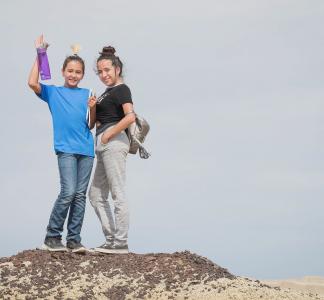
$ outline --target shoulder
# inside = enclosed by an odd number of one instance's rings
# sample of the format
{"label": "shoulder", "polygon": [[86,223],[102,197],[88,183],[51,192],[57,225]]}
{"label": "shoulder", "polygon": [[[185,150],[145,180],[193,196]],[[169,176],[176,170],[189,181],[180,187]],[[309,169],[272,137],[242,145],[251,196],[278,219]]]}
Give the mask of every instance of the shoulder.
{"label": "shoulder", "polygon": [[131,90],[129,86],[125,84],[122,84],[121,87],[125,90],[129,91],[130,93]]}
{"label": "shoulder", "polygon": [[50,103],[52,98],[55,96],[52,96],[56,94],[54,90],[57,88],[57,87],[53,85],[48,85],[41,83],[40,84],[40,92],[35,94],[38,96],[38,97],[48,103]]}
{"label": "shoulder", "polygon": [[121,92],[125,91],[129,91],[130,93],[130,89],[129,86],[124,83],[123,83],[119,85],[118,84],[115,88],[114,86],[114,91],[118,92],[122,91]]}
{"label": "shoulder", "polygon": [[86,88],[78,88],[81,92],[85,92],[89,93],[90,91],[90,89]]}
{"label": "shoulder", "polygon": [[48,85],[41,83],[40,84],[40,88],[41,86],[40,93],[36,95],[41,96],[42,99],[48,98],[57,87],[54,85]]}
{"label": "shoulder", "polygon": [[78,88],[78,90],[80,94],[81,95],[86,96],[88,99],[90,96],[90,94],[91,90],[87,88]]}
{"label": "shoulder", "polygon": [[112,92],[113,96],[113,98],[115,98],[118,104],[131,103],[132,103],[132,97],[130,89],[126,84],[122,84],[115,87]]}
{"label": "shoulder", "polygon": [[58,87],[54,85],[48,85],[41,83],[40,82],[41,90],[51,90],[59,88]]}
{"label": "shoulder", "polygon": [[131,91],[129,87],[125,84],[121,84],[117,86],[113,89],[113,93],[118,96],[118,95],[121,96],[131,96]]}

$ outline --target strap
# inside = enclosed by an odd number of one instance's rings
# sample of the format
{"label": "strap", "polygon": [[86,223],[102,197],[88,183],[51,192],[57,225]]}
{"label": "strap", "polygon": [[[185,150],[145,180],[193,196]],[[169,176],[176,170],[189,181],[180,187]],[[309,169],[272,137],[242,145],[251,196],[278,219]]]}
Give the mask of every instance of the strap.
{"label": "strap", "polygon": [[135,114],[135,112],[136,111],[132,110],[130,111],[126,113],[125,112],[125,116],[131,114]]}
{"label": "strap", "polygon": [[139,151],[140,157],[144,159],[148,159],[151,155],[145,148],[141,142],[134,136],[131,137],[138,143],[139,147]]}
{"label": "strap", "polygon": [[[90,117],[90,113],[89,106],[87,106],[86,118],[88,125],[89,129],[90,127],[91,122]],[[90,98],[92,94],[92,90],[90,88],[89,93],[88,99],[89,98]]]}

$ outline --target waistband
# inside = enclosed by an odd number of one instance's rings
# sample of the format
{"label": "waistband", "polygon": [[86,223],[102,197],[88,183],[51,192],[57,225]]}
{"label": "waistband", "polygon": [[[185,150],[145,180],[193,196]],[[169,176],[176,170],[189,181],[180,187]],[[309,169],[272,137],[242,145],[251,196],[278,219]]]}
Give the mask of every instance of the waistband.
{"label": "waistband", "polygon": [[118,123],[119,122],[114,122],[112,123],[107,123],[103,124],[98,128],[96,130],[96,136],[100,135],[102,133],[108,128]]}

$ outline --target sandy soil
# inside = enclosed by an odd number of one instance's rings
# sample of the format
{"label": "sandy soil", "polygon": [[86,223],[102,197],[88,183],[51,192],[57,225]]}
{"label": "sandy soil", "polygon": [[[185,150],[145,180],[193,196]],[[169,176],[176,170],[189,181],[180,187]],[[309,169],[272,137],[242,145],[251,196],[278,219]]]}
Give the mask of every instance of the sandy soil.
{"label": "sandy soil", "polygon": [[269,280],[263,281],[264,283],[269,285],[272,286],[277,286],[283,288],[288,288],[292,290],[311,293],[316,293],[324,297],[324,277],[314,276],[306,276],[306,277],[294,279],[276,280]]}

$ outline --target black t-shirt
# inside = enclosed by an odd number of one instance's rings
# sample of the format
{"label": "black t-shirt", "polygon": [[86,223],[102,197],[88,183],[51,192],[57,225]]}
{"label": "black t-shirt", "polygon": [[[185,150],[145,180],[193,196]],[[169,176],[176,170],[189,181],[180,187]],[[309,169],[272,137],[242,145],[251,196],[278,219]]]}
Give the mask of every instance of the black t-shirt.
{"label": "black t-shirt", "polygon": [[121,84],[114,87],[109,88],[97,99],[98,101],[96,107],[96,120],[100,122],[102,126],[108,123],[116,123],[120,121],[124,117],[124,113],[122,105],[126,103],[132,103],[131,92],[129,88],[126,84]]}

